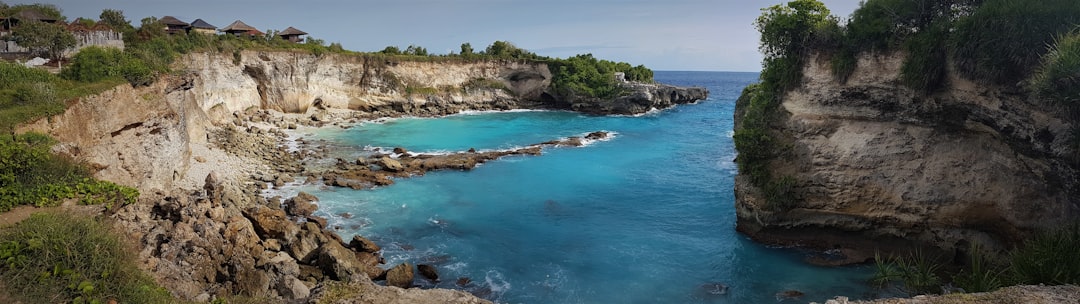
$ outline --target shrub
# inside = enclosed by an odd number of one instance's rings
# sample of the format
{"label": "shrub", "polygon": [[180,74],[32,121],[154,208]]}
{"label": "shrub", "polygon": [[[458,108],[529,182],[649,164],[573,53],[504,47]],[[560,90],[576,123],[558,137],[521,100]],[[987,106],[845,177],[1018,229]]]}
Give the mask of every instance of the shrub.
{"label": "shrub", "polygon": [[875,255],[876,263],[876,272],[872,281],[878,285],[883,286],[887,285],[891,282],[898,281],[903,285],[902,289],[910,294],[924,294],[938,292],[943,283],[938,274],[941,269],[941,265],[933,258],[926,255],[920,250],[916,249],[913,253],[907,256],[894,257],[887,259],[887,262],[882,262],[882,257],[879,255]]}
{"label": "shrub", "polygon": [[85,168],[71,160],[51,153],[50,148],[55,142],[48,136],[35,133],[28,133],[15,136],[0,138],[0,213],[19,205],[52,206],[58,205],[63,198],[78,198],[82,204],[105,204],[107,208],[135,202],[139,193],[133,188],[116,185],[110,182],[93,180]]}
{"label": "shrub", "polygon": [[1075,31],[1058,39],[1043,58],[1042,63],[1032,78],[1030,87],[1035,93],[1044,98],[1069,108],[1075,117],[1080,110],[1080,31]]}
{"label": "shrub", "polygon": [[1027,241],[1018,249],[1011,254],[1010,259],[1011,264],[1009,271],[1013,281],[1018,284],[1048,284],[1052,285],[1073,284],[1080,284],[1080,259],[1075,258],[1080,249],[1080,224],[1073,224],[1056,230],[1038,233],[1035,237]]}
{"label": "shrub", "polygon": [[953,277],[953,282],[959,287],[968,292],[987,292],[992,291],[1004,286],[1003,275],[1005,272],[991,265],[982,254],[982,247],[977,243],[973,243],[969,249],[969,261],[968,265]]}
{"label": "shrub", "polygon": [[944,43],[948,36],[948,27],[944,21],[939,21],[915,34],[905,42],[908,55],[903,64],[900,76],[905,85],[916,90],[928,93],[934,92],[947,87],[948,83],[947,74],[948,52]]}
{"label": "shrub", "polygon": [[987,0],[970,15],[959,19],[956,24],[951,41],[952,56],[959,71],[970,78],[1003,85],[1014,85],[1026,78],[1039,65],[1040,59],[1047,51],[1046,46],[1051,44],[1054,38],[1073,29],[1080,21],[1080,1],[1070,0],[1044,0],[1038,1],[1016,0]]}
{"label": "shrub", "polygon": [[63,213],[37,213],[0,234],[0,268],[8,293],[17,299],[27,303],[40,302],[59,303],[104,303],[110,299],[126,303],[163,303],[174,302],[167,291],[155,284],[153,280],[139,270],[134,261],[133,250],[111,231],[109,226],[98,220],[77,217]]}

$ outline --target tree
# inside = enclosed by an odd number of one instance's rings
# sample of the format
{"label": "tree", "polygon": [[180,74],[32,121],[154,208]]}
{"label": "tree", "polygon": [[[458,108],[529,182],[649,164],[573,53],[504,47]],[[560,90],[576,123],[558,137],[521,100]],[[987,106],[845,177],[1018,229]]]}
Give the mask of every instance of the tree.
{"label": "tree", "polygon": [[460,50],[460,55],[464,57],[470,57],[475,54],[474,53],[474,49],[472,48],[471,44],[466,42],[461,45]]}
{"label": "tree", "polygon": [[148,41],[154,38],[164,36],[166,26],[162,23],[155,17],[150,17],[142,18],[140,28],[136,32],[136,36],[143,41]]}
{"label": "tree", "polygon": [[77,42],[73,34],[61,25],[41,22],[25,22],[15,29],[12,34],[16,43],[23,47],[30,49],[32,53],[44,55],[51,59],[57,60],[62,58],[64,50],[74,47]]}
{"label": "tree", "polygon": [[761,34],[761,40],[760,49],[766,58],[776,58],[792,56],[801,56],[807,48],[807,43],[813,31],[818,28],[828,24],[830,12],[823,3],[816,0],[796,0],[783,5],[777,5],[764,9],[762,15],[755,21],[755,26]]}
{"label": "tree", "polygon": [[404,53],[404,54],[409,55],[424,56],[428,56],[428,51],[424,48],[419,46],[413,45],[409,45],[411,46],[408,46]]}
{"label": "tree", "polygon": [[115,30],[124,33],[128,33],[134,30],[134,28],[126,18],[121,10],[108,9],[104,9],[99,16],[101,22],[109,26]]}
{"label": "tree", "polygon": [[383,50],[379,52],[385,54],[397,55],[401,54],[401,50],[398,47],[394,46],[387,46],[387,47],[383,49]]}

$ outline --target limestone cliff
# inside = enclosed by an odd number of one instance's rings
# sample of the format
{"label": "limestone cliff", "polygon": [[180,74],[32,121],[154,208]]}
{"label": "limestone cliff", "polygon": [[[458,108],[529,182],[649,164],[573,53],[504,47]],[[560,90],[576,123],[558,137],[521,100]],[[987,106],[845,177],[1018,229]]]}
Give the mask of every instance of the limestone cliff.
{"label": "limestone cliff", "polygon": [[[173,68],[178,72],[148,87],[120,86],[104,93],[78,100],[62,115],[41,120],[20,128],[19,132],[34,130],[50,134],[62,143],[58,149],[100,169],[96,177],[139,188],[144,192],[173,188],[198,188],[214,163],[193,163],[193,150],[206,143],[206,129],[236,120],[234,114],[254,110],[270,110],[285,113],[313,113],[325,110],[353,110],[346,115],[363,118],[448,115],[467,110],[501,110],[533,108],[578,110],[596,114],[635,114],[707,98],[707,91],[700,88],[684,88],[655,84],[636,85],[625,95],[613,100],[555,100],[550,92],[551,74],[546,64],[509,61],[483,61],[477,62],[401,61],[375,56],[321,55],[283,51],[273,52],[243,51],[236,56],[216,53],[188,54]],[[222,151],[206,150],[197,154],[218,154]]]}
{"label": "limestone cliff", "polygon": [[773,175],[794,177],[794,208],[778,211],[766,207],[763,191],[750,184],[748,175],[740,174],[736,181],[738,229],[761,242],[829,248],[900,250],[926,246],[948,252],[967,249],[967,244],[976,241],[995,251],[1009,247],[1039,228],[1055,226],[1080,217],[1076,153],[1068,147],[1072,125],[1052,106],[1029,98],[1023,92],[973,83],[952,73],[948,90],[927,95],[904,87],[898,78],[904,54],[861,55],[854,73],[846,84],[837,83],[831,75],[827,58],[816,57],[804,67],[802,85],[785,95],[772,134],[779,138],[786,150],[768,164]]}

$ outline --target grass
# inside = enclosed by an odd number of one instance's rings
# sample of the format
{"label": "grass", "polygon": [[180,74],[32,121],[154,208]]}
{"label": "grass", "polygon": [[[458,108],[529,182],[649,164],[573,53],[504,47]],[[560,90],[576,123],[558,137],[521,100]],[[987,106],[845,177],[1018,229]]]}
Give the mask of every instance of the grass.
{"label": "grass", "polygon": [[155,284],[153,280],[138,269],[134,262],[133,250],[102,220],[78,217],[67,213],[33,213],[29,218],[10,228],[0,232],[0,273],[10,296],[25,303],[104,303],[110,300],[116,300],[123,303],[170,303],[175,302],[167,291]]}

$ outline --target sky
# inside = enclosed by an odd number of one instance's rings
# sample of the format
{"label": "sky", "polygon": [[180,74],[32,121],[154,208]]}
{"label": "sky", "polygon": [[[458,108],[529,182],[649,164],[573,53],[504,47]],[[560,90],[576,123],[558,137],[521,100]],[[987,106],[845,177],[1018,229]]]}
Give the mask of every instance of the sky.
{"label": "sky", "polygon": [[[137,27],[142,17],[171,15],[188,23],[200,18],[221,29],[237,19],[262,30],[281,30],[291,26],[309,33],[312,37],[342,44],[347,49],[357,51],[377,51],[391,45],[404,48],[410,45],[423,46],[431,53],[459,52],[461,43],[470,42],[474,49],[481,50],[496,40],[508,41],[517,46],[545,56],[564,58],[588,52],[599,58],[644,65],[655,70],[702,71],[759,71],[762,57],[758,50],[758,34],[752,25],[762,8],[786,2],[782,0],[422,0],[96,0],[0,0],[10,5],[26,3],[45,3],[57,5],[69,20],[81,17],[97,19],[103,9],[119,9]],[[848,17],[858,5],[859,0],[822,0],[836,16]]]}

